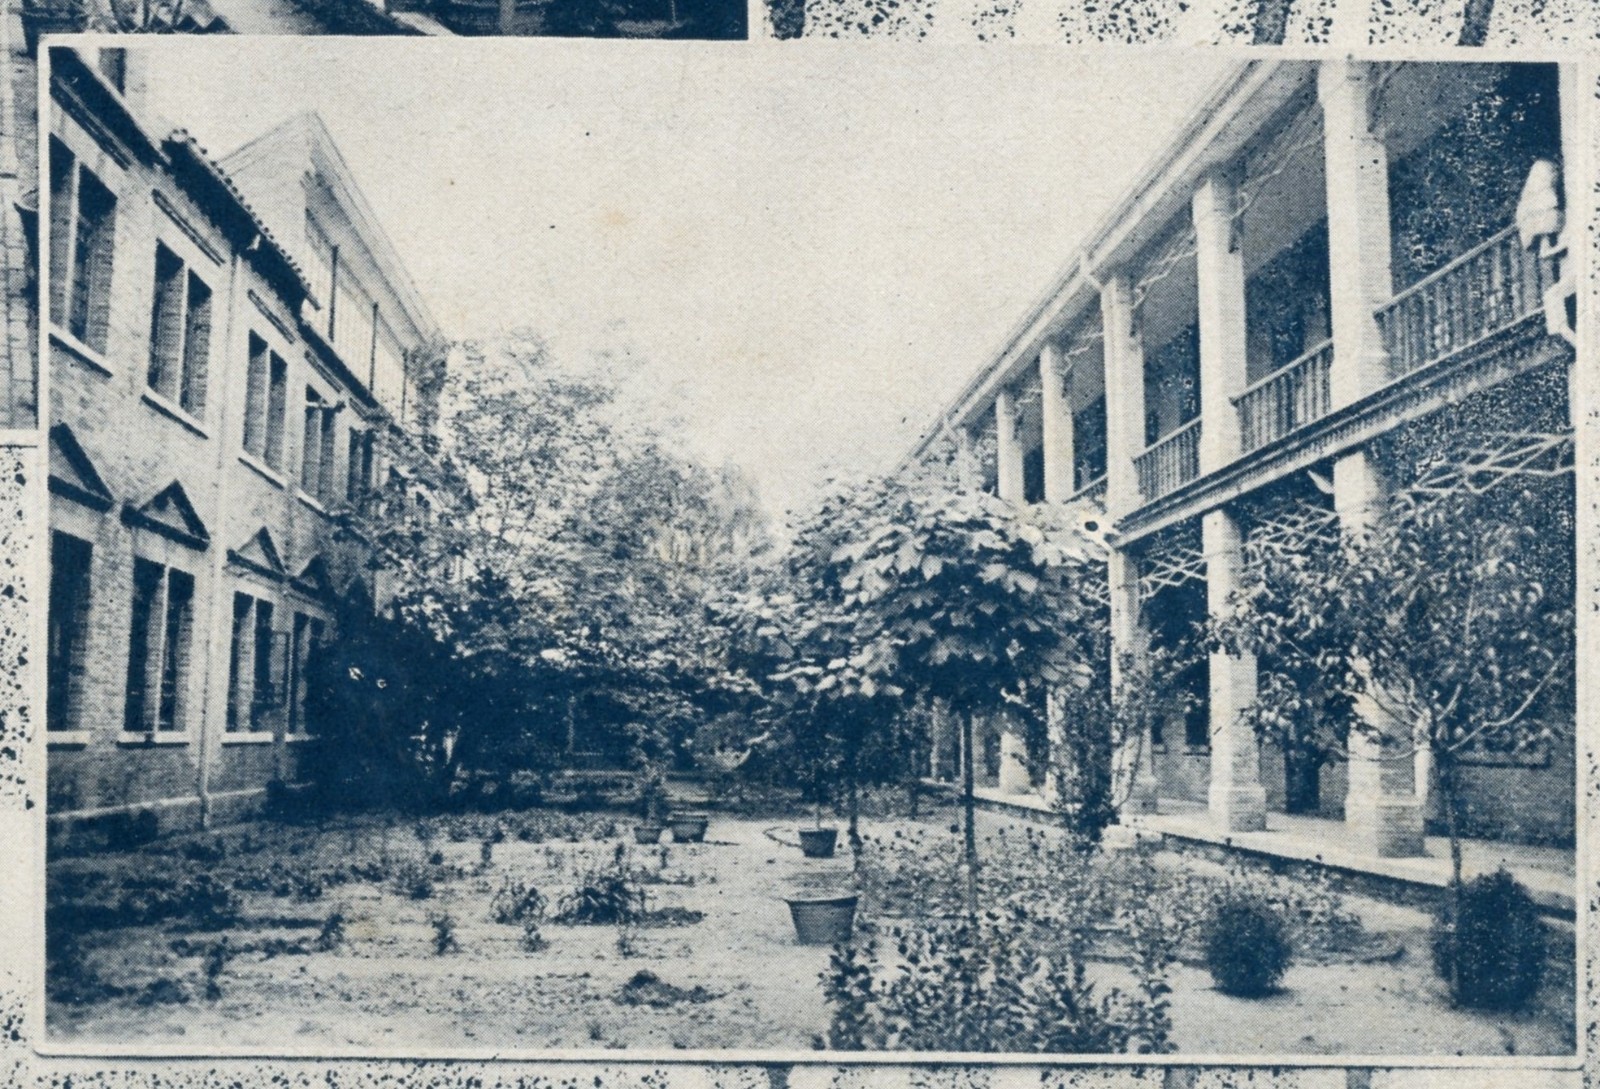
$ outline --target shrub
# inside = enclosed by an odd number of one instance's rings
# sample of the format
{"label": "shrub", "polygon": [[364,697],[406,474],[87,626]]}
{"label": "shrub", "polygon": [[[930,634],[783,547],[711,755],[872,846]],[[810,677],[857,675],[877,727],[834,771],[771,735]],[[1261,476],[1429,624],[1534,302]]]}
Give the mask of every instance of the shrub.
{"label": "shrub", "polygon": [[529,919],[524,922],[521,940],[521,947],[526,951],[532,953],[541,951],[548,947],[548,943],[542,934],[539,921],[535,919]]}
{"label": "shrub", "polygon": [[433,929],[433,948],[437,956],[459,951],[460,947],[456,935],[456,924],[454,919],[449,913],[443,913],[429,917],[429,922]]}
{"label": "shrub", "polygon": [[527,885],[515,878],[507,878],[495,894],[491,903],[491,915],[496,922],[504,924],[535,923],[543,919],[547,905],[546,899],[538,889]]}
{"label": "shrub", "polygon": [[1434,965],[1440,976],[1452,984],[1452,999],[1461,1005],[1479,1009],[1508,1010],[1526,1007],[1538,990],[1545,969],[1547,934],[1536,905],[1525,888],[1503,869],[1466,882],[1460,891],[1460,917],[1453,934],[1446,914],[1435,921],[1432,941]]}
{"label": "shrub", "polygon": [[1036,914],[1015,901],[1002,909],[956,922],[929,920],[893,929],[894,953],[882,956],[875,942],[836,946],[822,984],[830,1015],[828,1044],[837,1049],[990,1051],[1074,1053],[1157,1052],[1168,1050],[1164,1016],[1146,1016],[1144,995],[1163,993],[1165,978],[1139,979],[1137,996],[1112,988],[1101,993],[1087,977],[1088,930],[1085,913],[1074,911],[1060,918]]}
{"label": "shrub", "polygon": [[434,890],[432,880],[427,872],[416,864],[407,863],[398,868],[393,879],[393,886],[396,892],[414,900],[425,900],[431,898]]}
{"label": "shrub", "polygon": [[345,919],[343,911],[335,909],[325,920],[315,941],[315,947],[318,951],[329,952],[339,948],[346,941]]}
{"label": "shrub", "polygon": [[589,873],[577,888],[562,898],[556,918],[558,922],[593,925],[610,925],[638,921],[644,916],[644,893],[631,880],[623,867]]}
{"label": "shrub", "polygon": [[1259,997],[1271,993],[1281,980],[1291,962],[1292,950],[1284,922],[1269,906],[1254,897],[1235,895],[1218,903],[1205,925],[1202,938],[1205,962],[1219,990],[1227,994],[1244,997]]}

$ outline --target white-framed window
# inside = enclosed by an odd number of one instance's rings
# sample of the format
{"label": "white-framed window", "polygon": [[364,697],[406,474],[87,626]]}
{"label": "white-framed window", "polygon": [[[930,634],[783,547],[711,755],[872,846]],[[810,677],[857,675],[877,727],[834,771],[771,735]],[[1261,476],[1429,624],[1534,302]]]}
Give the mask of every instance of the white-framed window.
{"label": "white-framed window", "polygon": [[326,399],[313,386],[306,386],[305,393],[302,439],[301,489],[308,495],[325,504],[332,499],[336,448],[335,406]]}
{"label": "white-framed window", "polygon": [[288,733],[292,735],[309,733],[307,718],[308,674],[313,656],[320,651],[324,642],[325,624],[321,618],[296,611],[293,622],[292,639],[288,664],[290,693]]}

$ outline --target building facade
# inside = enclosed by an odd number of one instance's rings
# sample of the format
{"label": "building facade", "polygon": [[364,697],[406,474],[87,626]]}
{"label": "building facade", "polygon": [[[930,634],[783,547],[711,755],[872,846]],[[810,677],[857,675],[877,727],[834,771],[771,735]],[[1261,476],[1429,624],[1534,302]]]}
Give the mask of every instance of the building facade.
{"label": "building facade", "polygon": [[329,637],[340,600],[376,601],[368,545],[351,514],[387,472],[385,437],[425,425],[445,354],[437,328],[319,120],[297,117],[217,163],[182,130],[169,131],[144,114],[138,51],[52,51],[48,124],[48,299],[50,558],[47,665],[48,811],[53,828],[112,813],[152,809],[165,827],[226,819],[262,802],[270,783],[295,784],[315,757],[315,724],[306,717],[306,669]]}
{"label": "building facade", "polygon": [[[910,455],[914,464],[951,456],[981,485],[1020,503],[1079,503],[1109,525],[1108,586],[1115,660],[1220,612],[1259,549],[1296,549],[1365,526],[1396,492],[1441,492],[1515,478],[1572,495],[1570,386],[1577,369],[1575,260],[1586,219],[1563,194],[1562,164],[1583,164],[1578,76],[1568,65],[1270,60],[1249,62],[1224,81]],[[1159,798],[1206,809],[1222,833],[1263,829],[1269,808],[1342,819],[1361,848],[1385,857],[1418,854],[1433,806],[1426,760],[1382,759],[1376,743],[1353,730],[1348,758],[1306,774],[1258,739],[1241,714],[1257,696],[1258,662],[1214,652],[1186,671],[1194,707],[1144,740],[1132,806],[1149,809]],[[1571,843],[1575,818],[1575,759],[1570,739],[1517,755],[1483,753],[1463,770],[1468,830],[1528,842]],[[1038,789],[1021,733],[1000,727],[977,752],[976,770],[1005,794]],[[1359,707],[1383,737],[1409,729]]]}

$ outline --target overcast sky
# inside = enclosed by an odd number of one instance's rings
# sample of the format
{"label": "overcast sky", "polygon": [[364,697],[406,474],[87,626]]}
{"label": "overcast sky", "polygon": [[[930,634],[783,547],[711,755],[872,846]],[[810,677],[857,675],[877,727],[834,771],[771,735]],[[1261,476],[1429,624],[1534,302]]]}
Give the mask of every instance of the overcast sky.
{"label": "overcast sky", "polygon": [[648,360],[647,372],[689,423],[703,456],[744,465],[774,508],[803,503],[831,470],[887,466],[988,357],[1093,226],[1228,66],[1208,54],[1054,49],[612,42],[163,38],[150,105],[220,156],[294,112],[318,110],[447,335],[469,338],[520,325],[540,330],[564,354],[627,346]]}

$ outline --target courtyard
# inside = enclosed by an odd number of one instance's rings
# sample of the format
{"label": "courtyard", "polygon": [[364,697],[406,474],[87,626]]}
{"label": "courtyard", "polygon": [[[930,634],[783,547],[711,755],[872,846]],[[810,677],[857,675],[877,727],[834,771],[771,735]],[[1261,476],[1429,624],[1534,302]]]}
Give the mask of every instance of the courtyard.
{"label": "courtyard", "polygon": [[[49,874],[52,955],[75,966],[52,974],[48,1018],[52,1039],[170,1049],[191,1040],[227,1041],[229,1048],[630,1051],[701,1049],[795,1053],[824,1047],[830,1019],[821,979],[830,968],[830,948],[799,944],[782,897],[824,888],[859,894],[853,942],[891,942],[904,927],[957,914],[956,810],[941,806],[916,819],[890,814],[863,819],[860,858],[806,859],[793,842],[809,816],[713,813],[704,843],[635,844],[632,818],[620,812],[564,813],[548,809],[424,817],[366,814],[315,825],[257,822],[213,833],[181,835],[126,852],[60,858]],[[1276,877],[1266,869],[1220,864],[1125,836],[1114,838],[1101,865],[1149,865],[1148,893],[1171,937],[1171,1046],[1180,1053],[1223,1055],[1562,1055],[1574,1048],[1570,932],[1556,934],[1540,995],[1525,1013],[1492,1015],[1453,1008],[1427,957],[1430,911],[1372,898],[1328,880]],[[1282,907],[1294,938],[1292,965],[1274,994],[1250,1000],[1217,991],[1190,934],[1206,898],[1240,887]],[[985,910],[1025,900],[1043,923],[1075,909],[1060,872],[1065,850],[1059,829],[985,811],[978,816]],[[573,893],[612,872],[639,893],[637,918],[625,923],[578,922]],[[1134,986],[1123,938],[1108,930],[1088,953],[1088,974],[1101,989]],[[528,888],[543,898],[531,931],[512,903]]]}

